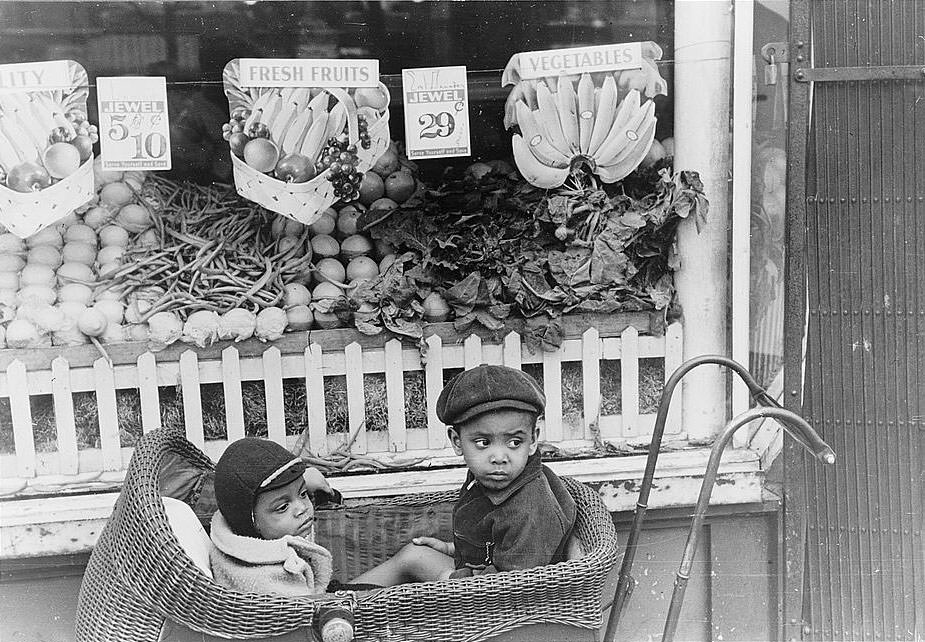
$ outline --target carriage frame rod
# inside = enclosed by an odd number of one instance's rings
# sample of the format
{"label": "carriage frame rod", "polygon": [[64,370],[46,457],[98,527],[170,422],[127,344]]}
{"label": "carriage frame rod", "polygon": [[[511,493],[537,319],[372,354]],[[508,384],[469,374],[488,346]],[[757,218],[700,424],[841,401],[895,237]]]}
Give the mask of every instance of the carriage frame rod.
{"label": "carriage frame rod", "polygon": [[646,512],[671,400],[676,386],[687,373],[698,366],[707,364],[722,366],[730,369],[742,379],[755,403],[764,407],[777,408],[781,407],[755,379],[745,367],[732,359],[721,355],[702,355],[688,360],[681,364],[666,382],[659,404],[652,437],[648,451],[647,462],[624,555],[603,641],[612,642],[616,633],[616,629],[632,590],[634,583],[631,573]]}
{"label": "carriage frame rod", "polygon": [[836,458],[833,450],[803,418],[789,410],[777,407],[763,407],[747,410],[729,421],[721,434],[713,445],[701,487],[681,562],[677,572],[671,601],[661,642],[673,642],[698,542],[714,485],[723,451],[737,430],[756,419],[767,417],[776,419],[788,433],[792,435],[818,459],[825,464],[834,464]]}

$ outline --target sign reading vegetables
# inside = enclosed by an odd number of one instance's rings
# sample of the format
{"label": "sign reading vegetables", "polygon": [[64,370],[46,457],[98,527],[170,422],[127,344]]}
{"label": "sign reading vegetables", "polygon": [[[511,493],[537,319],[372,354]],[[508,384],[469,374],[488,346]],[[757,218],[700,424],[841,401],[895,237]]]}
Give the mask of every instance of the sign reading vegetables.
{"label": "sign reading vegetables", "polygon": [[514,85],[506,103],[504,124],[506,129],[516,128],[512,138],[514,158],[519,170],[530,184],[546,189],[561,186],[572,173],[581,172],[596,176],[604,183],[614,183],[624,178],[640,165],[655,140],[656,120],[654,96],[667,94],[667,83],[660,75],[655,62],[662,57],[662,50],[652,42],[514,54],[502,74],[502,86]]}
{"label": "sign reading vegetables", "polygon": [[235,59],[229,62],[224,69],[224,88],[229,101],[230,120],[221,127],[231,149],[236,189],[239,194],[269,209],[305,224],[314,223],[325,209],[338,201],[348,202],[357,199],[363,176],[389,146],[388,112],[389,92],[378,80],[378,61],[363,60]]}
{"label": "sign reading vegetables", "polygon": [[638,69],[643,66],[642,42],[543,51],[517,53],[521,78],[533,79],[560,74],[567,74],[630,69]]}
{"label": "sign reading vegetables", "polygon": [[97,83],[100,124],[104,134],[101,141],[101,157],[103,170],[169,170],[171,166],[169,127],[166,94],[166,81],[164,77],[99,77]]}
{"label": "sign reading vegetables", "polygon": [[93,145],[97,140],[97,128],[88,121],[86,103],[89,83],[85,69],[75,61],[53,61],[46,62],[0,65],[0,223],[22,239],[66,216],[93,196],[93,174],[92,167]]}

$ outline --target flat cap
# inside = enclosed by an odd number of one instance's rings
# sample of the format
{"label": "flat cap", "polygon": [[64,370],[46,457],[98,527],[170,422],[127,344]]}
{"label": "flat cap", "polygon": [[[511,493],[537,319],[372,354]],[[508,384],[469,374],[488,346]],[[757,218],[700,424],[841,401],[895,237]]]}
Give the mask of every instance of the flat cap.
{"label": "flat cap", "polygon": [[436,410],[438,418],[447,425],[456,425],[489,411],[502,408],[517,409],[541,414],[545,407],[545,397],[541,387],[535,379],[521,370],[499,365],[487,365],[483,364],[454,376],[445,386],[437,399]]}

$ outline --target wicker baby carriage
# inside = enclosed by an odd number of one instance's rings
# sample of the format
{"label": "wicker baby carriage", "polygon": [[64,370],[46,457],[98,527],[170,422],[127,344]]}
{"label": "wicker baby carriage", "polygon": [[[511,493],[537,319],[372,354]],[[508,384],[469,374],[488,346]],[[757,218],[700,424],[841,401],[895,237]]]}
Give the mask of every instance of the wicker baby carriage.
{"label": "wicker baby carriage", "polygon": [[[136,448],[113,513],[92,554],[80,592],[76,626],[78,642],[101,642],[107,640],[132,641],[230,639],[316,640],[312,627],[316,612],[326,605],[344,602],[341,594],[312,598],[292,598],[273,595],[238,593],[216,584],[196,567],[180,546],[166,518],[160,494],[160,474],[166,461],[179,457],[207,473],[214,464],[179,432],[160,429],[147,434]],[[429,642],[482,641],[531,631],[529,639],[564,640],[594,640],[602,617],[601,605],[605,579],[616,559],[617,543],[612,518],[596,493],[574,480],[565,481],[578,506],[576,534],[584,555],[577,559],[539,568],[433,583],[407,584],[355,596],[355,640],[370,642],[425,640]],[[407,511],[453,501],[456,491],[377,500],[374,512]],[[366,519],[370,510],[347,517]],[[338,542],[320,541],[333,549]],[[394,551],[404,542],[395,542]]]}

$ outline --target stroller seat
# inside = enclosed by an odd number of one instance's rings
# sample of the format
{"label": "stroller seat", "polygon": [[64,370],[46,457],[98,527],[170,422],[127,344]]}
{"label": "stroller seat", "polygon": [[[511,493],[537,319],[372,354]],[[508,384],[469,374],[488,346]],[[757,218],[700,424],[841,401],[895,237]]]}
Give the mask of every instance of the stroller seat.
{"label": "stroller seat", "polygon": [[[177,430],[159,429],[147,434],[136,447],[113,513],[90,558],[79,596],[76,631],[79,642],[234,639],[313,640],[313,620],[319,605],[344,603],[339,595],[296,597],[238,592],[216,584],[185,549],[168,519],[168,509],[176,522],[176,506],[160,497],[159,476],[164,462],[179,456],[206,474],[214,464]],[[564,480],[578,507],[575,536],[585,555],[577,559],[536,568],[447,581],[399,585],[355,597],[355,639],[362,642],[423,641],[456,642],[500,639],[501,635],[528,626],[530,639],[567,640],[594,640],[601,623],[601,599],[605,580],[616,559],[616,534],[611,516],[595,491],[569,478]],[[373,512],[421,510],[454,501],[458,493],[454,491],[378,499]],[[368,510],[348,517],[363,519]]]}

